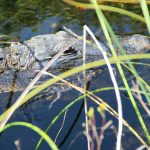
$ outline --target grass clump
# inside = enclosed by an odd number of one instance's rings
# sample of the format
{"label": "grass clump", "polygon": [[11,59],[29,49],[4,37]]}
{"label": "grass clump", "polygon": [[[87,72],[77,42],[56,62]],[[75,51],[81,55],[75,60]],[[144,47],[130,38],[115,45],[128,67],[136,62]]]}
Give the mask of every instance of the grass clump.
{"label": "grass clump", "polygon": [[[46,134],[48,131],[65,111],[72,106],[81,99],[86,97],[86,96],[90,98],[93,102],[97,104],[99,109],[98,110],[102,119],[102,123],[103,121],[102,127],[106,127],[104,126],[107,125],[105,115],[105,110],[109,112],[112,115],[116,117],[119,121],[119,126],[117,140],[117,144],[116,149],[121,149],[122,124],[126,126],[139,140],[141,143],[147,147],[150,143],[150,137],[149,132],[144,121],[134,98],[133,91],[139,94],[143,94],[150,104],[150,97],[149,93],[150,89],[149,85],[139,76],[136,70],[130,60],[137,59],[150,59],[150,54],[140,54],[126,55],[124,50],[118,41],[118,40],[102,11],[110,11],[123,14],[121,15],[127,15],[136,19],[142,22],[146,23],[150,34],[150,18],[148,10],[146,1],[142,0],[139,0],[144,17],[128,11],[122,9],[104,5],[99,5],[95,0],[91,0],[91,4],[82,3],[71,0],[62,0],[65,2],[80,8],[87,9],[95,9],[97,15],[102,29],[106,38],[110,49],[112,53],[112,56],[107,63],[107,61],[101,60],[86,64],[84,61],[84,65],[77,67],[62,74],[57,77],[47,81],[43,83],[33,90],[29,92],[30,88],[27,91],[16,103],[7,110],[0,116],[1,128],[1,132],[9,127],[14,126],[22,125],[32,129],[41,135],[41,139],[37,145],[36,149],[38,149],[43,139],[47,141],[51,148],[56,149],[58,148],[53,142]],[[115,87],[107,87],[103,89],[98,89],[95,91],[100,91],[107,90],[107,91],[115,89],[118,105],[118,113],[110,106],[106,102],[87,90],[85,87],[84,89],[69,85],[82,93],[84,95],[77,99],[72,102],[67,106],[60,112],[58,114],[49,125],[45,133],[41,131],[33,126],[32,127],[28,124],[22,122],[9,124],[7,125],[6,123],[13,113],[19,107],[49,86],[59,81],[59,80],[63,81],[63,79],[72,75],[78,72],[84,71],[93,67],[105,65],[106,63],[109,67],[110,64],[116,64],[125,87],[117,87],[117,82],[115,85],[115,77],[113,73],[112,68],[110,68],[110,72],[112,72],[112,78]],[[130,100],[136,113],[145,135],[147,139],[148,143],[146,143],[132,127],[123,118],[122,111],[122,107],[120,95],[120,90],[125,90],[128,94]],[[90,128],[94,131],[93,129],[97,129],[96,128],[96,125],[92,123],[95,121],[94,110],[92,107],[88,112],[88,107],[85,110],[85,116],[88,113],[88,119],[86,123],[86,127],[87,131],[86,133],[88,144],[88,148],[90,149],[94,143],[91,139],[92,139],[88,131],[89,123],[90,121]],[[121,65],[124,65],[131,72],[138,82],[139,86],[138,90],[131,89],[130,85],[129,85]],[[104,128],[102,128],[99,136],[96,130],[95,137],[99,149],[102,141],[102,137],[104,134]],[[122,54],[121,56],[117,56],[115,52],[115,47],[114,49],[112,42],[116,45]],[[42,71],[46,71],[48,67],[52,64],[52,61],[42,70]],[[58,56],[53,60],[53,62],[66,50],[64,48]],[[42,74],[41,72],[38,77],[35,81],[32,86],[35,85],[34,84]],[[82,57],[86,57],[86,53],[85,55]],[[125,64],[124,60],[126,62],[126,66]]]}

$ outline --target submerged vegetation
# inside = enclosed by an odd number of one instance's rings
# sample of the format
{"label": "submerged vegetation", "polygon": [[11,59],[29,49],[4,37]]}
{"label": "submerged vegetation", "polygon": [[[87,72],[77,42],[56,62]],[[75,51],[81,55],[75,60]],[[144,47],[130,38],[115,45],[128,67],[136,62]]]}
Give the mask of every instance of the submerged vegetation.
{"label": "submerged vegetation", "polygon": [[[147,29],[150,34],[150,18],[147,3],[149,5],[150,1],[140,0],[134,0],[130,1],[130,2],[139,4],[143,12],[143,16],[140,15],[125,9],[107,5],[103,5],[104,2],[110,2],[109,0],[102,0],[102,4],[100,4],[95,0],[91,0],[89,4],[85,3],[77,2],[74,0],[63,0],[65,3],[74,6],[83,10],[90,9],[95,10],[100,25],[107,40],[109,46],[112,53],[112,57],[108,59],[105,55],[104,51],[104,60],[97,61],[86,64],[85,60],[83,65],[72,69],[54,78],[43,83],[30,92],[30,90],[42,74],[42,71],[46,71],[48,67],[52,64],[53,60],[50,60],[49,66],[46,66],[30,84],[30,86],[21,95],[18,99],[11,107],[1,114],[0,119],[0,133],[7,129],[11,127],[18,126],[25,126],[33,130],[41,136],[41,138],[37,144],[36,149],[39,149],[42,140],[45,140],[52,149],[58,149],[58,147],[55,143],[47,134],[47,133],[53,125],[55,126],[56,121],[71,107],[84,98],[85,122],[84,126],[85,128],[85,135],[87,138],[87,148],[93,150],[96,146],[99,150],[105,137],[105,131],[113,124],[112,120],[107,120],[107,112],[114,116],[118,121],[119,123],[117,132],[116,149],[120,150],[121,146],[121,142],[122,132],[123,125],[127,127],[130,131],[141,143],[141,148],[148,148],[150,144],[150,139],[149,130],[146,123],[145,123],[139,108],[136,101],[139,100],[140,104],[149,117],[150,115],[150,111],[148,107],[145,103],[149,103],[147,104],[150,105],[150,87],[148,81],[145,81],[139,74],[132,61],[136,59],[137,60],[150,59],[150,54],[137,54],[127,55],[122,47],[119,42],[110,24],[105,16],[103,12],[108,11],[115,13],[119,13],[122,15],[126,15],[132,18],[144,23]],[[49,124],[48,128],[44,132],[36,126],[29,123],[19,122],[7,123],[10,118],[15,111],[21,106],[32,98],[40,92],[58,81],[61,81],[79,91],[83,95],[76,99],[71,102],[59,112]],[[97,89],[93,91],[88,91],[86,80],[84,78],[84,88],[78,87],[65,82],[64,78],[68,77],[78,72],[83,72],[84,76],[87,69],[94,68],[94,67],[106,65],[107,64],[114,87],[105,87]],[[143,138],[130,124],[123,118],[122,99],[119,91],[124,91],[126,92],[139,121],[139,126],[141,126],[144,134]],[[96,92],[100,92],[105,91],[109,92],[114,90],[116,95],[117,102],[118,112],[103,99],[95,95]],[[115,64],[121,77],[124,86],[121,86],[117,83],[115,78],[116,76],[111,65]],[[127,68],[127,70],[131,72],[133,77],[135,78],[134,82],[130,83],[126,77],[125,72],[123,68]],[[92,37],[95,43],[96,39],[87,26],[83,26],[84,34],[82,38],[85,40],[86,36],[85,32],[88,32]],[[98,113],[102,120],[101,127],[99,130],[97,127],[95,114]],[[86,98],[88,98],[97,105],[97,110],[93,107],[87,108],[88,101]],[[116,47],[120,50],[121,56],[116,56],[115,49],[112,43],[115,43]],[[150,67],[150,64],[136,62],[135,64],[137,64]],[[59,59],[59,57],[64,50],[61,50],[56,59]],[[83,57],[84,59],[86,56],[86,49],[85,47]],[[112,0],[111,3],[119,1],[116,0]],[[118,3],[125,2],[127,1],[123,0]],[[118,127],[114,127],[114,132],[116,129]]]}

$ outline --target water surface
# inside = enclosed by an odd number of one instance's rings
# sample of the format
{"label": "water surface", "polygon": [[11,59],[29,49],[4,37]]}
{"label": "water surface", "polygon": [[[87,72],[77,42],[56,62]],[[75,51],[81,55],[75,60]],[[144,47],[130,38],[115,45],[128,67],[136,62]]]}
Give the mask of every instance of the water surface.
{"label": "water surface", "polygon": [[[93,10],[82,10],[68,5],[64,3],[59,0],[39,0],[35,1],[31,0],[24,1],[20,0],[7,1],[1,0],[0,3],[0,33],[11,36],[16,37],[21,41],[26,40],[32,37],[37,35],[51,33],[55,33],[63,29],[64,26],[72,30],[77,34],[82,35],[83,25],[87,24],[97,37],[98,36],[103,35],[102,30],[99,25],[96,15]],[[10,122],[15,121],[24,121],[29,122],[40,127],[41,129],[45,130],[51,121],[58,112],[65,106],[73,100],[78,97],[79,93],[75,90],[71,90],[61,96],[60,100],[55,103],[50,110],[48,106],[50,105],[51,101],[44,100],[38,100],[40,101],[30,103],[17,110],[10,120]],[[68,110],[66,115],[65,120],[64,126],[57,139],[55,144],[60,145],[60,149],[67,149],[76,150],[77,148],[82,149],[87,149],[86,139],[84,135],[83,136],[84,127],[81,126],[84,121],[84,109],[81,109],[81,113],[77,118],[77,120],[75,120],[79,110],[82,105],[82,101],[81,101]],[[28,129],[21,127],[15,127],[8,130],[1,134],[0,141],[0,145],[1,149],[14,150],[16,149],[14,142],[19,139],[21,147],[21,149],[34,149],[36,144],[40,137],[36,134]],[[136,33],[147,34],[147,30],[145,25],[137,21],[126,16],[123,16],[119,14],[111,13],[106,12],[105,14],[109,21],[116,34],[123,35],[128,35]],[[122,93],[122,99],[124,112],[124,116],[131,123],[135,126],[139,124],[137,120],[132,118],[136,118],[136,117],[129,99],[125,97],[125,93]],[[90,89],[93,90],[96,88],[103,87],[111,86],[112,84],[108,74],[107,68],[103,73],[95,78],[91,83]],[[16,99],[20,94],[19,92],[14,94],[8,93],[1,93],[0,111],[1,113],[9,107]],[[110,129],[105,133],[105,137],[102,145],[102,149],[107,149],[111,150],[115,149],[115,143],[116,141],[114,132]],[[116,108],[117,104],[115,98],[115,92],[104,92],[98,93],[98,96],[107,101],[112,107]],[[48,133],[52,139],[55,139],[56,135],[62,124],[63,118],[62,116],[60,119],[52,128]],[[137,6],[129,5],[121,5],[125,8],[131,10],[140,14],[140,10]],[[142,66],[139,70],[146,79],[147,83],[149,80],[149,73],[148,69],[143,69]],[[113,125],[117,127],[117,120],[110,115],[111,114],[106,113],[106,120],[113,120]],[[101,128],[101,118],[98,112],[96,116],[97,126]],[[40,148],[47,150],[49,149],[46,143],[43,142]],[[98,107],[90,101],[88,101],[88,106]],[[137,148],[140,144],[133,145],[132,149]],[[124,85],[121,82],[120,80],[120,85]]]}

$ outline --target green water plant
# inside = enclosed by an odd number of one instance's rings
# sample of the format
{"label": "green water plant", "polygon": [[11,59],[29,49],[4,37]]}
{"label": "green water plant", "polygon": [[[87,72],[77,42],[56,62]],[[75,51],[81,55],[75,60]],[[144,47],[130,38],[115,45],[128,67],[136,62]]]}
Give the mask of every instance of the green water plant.
{"label": "green water plant", "polygon": [[[62,0],[65,2],[80,8],[85,9],[95,9],[100,23],[105,35],[108,42],[113,55],[109,60],[111,64],[116,64],[118,68],[125,86],[126,87],[119,88],[122,90],[126,90],[128,94],[132,104],[137,114],[137,116],[142,126],[144,132],[149,142],[150,142],[150,137],[148,131],[141,115],[138,108],[132,93],[133,90],[129,87],[127,80],[122,69],[122,63],[124,66],[124,61],[126,61],[126,68],[131,71],[136,78],[136,79],[140,81],[141,90],[140,92],[144,94],[148,101],[150,96],[148,92],[150,88],[150,86],[140,77],[139,76],[134,67],[130,61],[130,60],[137,59],[150,59],[150,54],[142,54],[126,55],[123,49],[120,45],[114,33],[104,15],[102,11],[103,10],[110,11],[118,13],[120,13],[123,15],[127,15],[131,17],[135,18],[144,23],[146,23],[149,30],[149,15],[146,3],[147,2],[143,0],[139,1],[141,5],[141,7],[143,11],[144,17],[141,16],[123,9],[113,7],[104,5],[101,5],[97,4],[97,2],[93,0],[91,4],[82,3],[73,1],[74,0]],[[1,126],[1,132],[11,126],[18,125],[22,125],[30,128],[31,126],[27,124],[22,123],[18,123],[6,124],[8,120],[11,116],[15,110],[28,101],[40,92],[42,91],[53,84],[57,82],[61,79],[61,80],[74,74],[97,66],[101,66],[106,64],[104,60],[99,60],[101,61],[97,61],[90,63],[83,65],[85,66],[80,66],[66,72],[60,75],[56,78],[54,78],[43,83],[33,90],[29,92],[29,90],[25,94],[20,101],[12,106],[2,114],[1,114],[0,118]],[[124,119],[122,119],[118,121],[120,121],[129,128],[133,134],[135,134],[137,138],[141,141],[141,143],[147,146],[148,148],[148,145],[135,131]],[[48,128],[45,132],[49,131],[48,130],[56,121],[65,110],[73,105],[78,101],[74,99],[74,102],[72,102],[60,112],[59,113],[50,124]],[[85,89],[80,93],[86,94],[80,98],[87,96],[97,104],[99,105],[102,103],[101,99],[96,97],[97,96],[90,97],[89,95],[92,93],[88,93]],[[119,114],[115,111],[106,103],[107,108],[106,106],[105,108],[109,113],[113,115],[117,118],[119,118]],[[122,56],[116,56],[115,51],[112,44],[112,40],[117,45],[118,49],[122,52]],[[56,145],[54,144],[50,138],[49,139],[49,144],[55,149],[57,149]],[[119,143],[117,147],[119,149],[120,148],[120,144],[121,138],[118,137],[118,143]],[[107,90],[111,90],[115,88],[111,87],[109,87],[104,89]],[[42,134],[42,139],[45,139],[46,135]],[[40,144],[41,140],[39,141],[37,148],[37,150]],[[97,91],[102,91],[103,89],[97,89]],[[35,130],[34,126],[32,129]],[[119,137],[120,135],[121,137],[121,131],[120,133]]]}
{"label": "green water plant", "polygon": [[12,122],[14,123],[10,123],[6,125],[2,128],[1,127],[0,133],[6,131],[4,130],[8,129],[12,127],[23,126],[28,128],[34,131],[41,136],[42,136],[42,137],[47,143],[52,150],[58,150],[57,146],[55,144],[48,135],[44,132],[38,127],[32,124],[25,122]]}

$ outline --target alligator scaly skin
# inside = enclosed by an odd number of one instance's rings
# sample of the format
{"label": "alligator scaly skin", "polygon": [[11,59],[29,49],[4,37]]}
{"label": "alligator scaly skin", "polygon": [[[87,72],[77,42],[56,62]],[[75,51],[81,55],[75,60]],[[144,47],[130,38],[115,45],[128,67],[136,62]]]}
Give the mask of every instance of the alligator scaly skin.
{"label": "alligator scaly skin", "polygon": [[[29,83],[35,76],[37,72],[35,71],[40,69],[56,54],[65,46],[72,40],[76,38],[64,31],[61,31],[55,34],[49,34],[36,36],[27,41],[25,41],[22,43],[12,44],[8,47],[0,48],[0,71],[4,73],[0,73],[0,92],[8,92],[12,90],[16,92],[16,91],[20,91],[24,90]],[[63,70],[69,69],[82,64],[82,60],[83,46],[82,40],[80,40],[72,46],[61,56],[52,64],[51,68],[51,72],[57,75],[63,72]],[[149,50],[150,46],[150,39],[142,35],[134,35],[132,36],[128,36],[119,38],[119,41],[125,50],[127,54],[132,54],[145,52]],[[102,59],[102,55],[99,50],[92,44],[87,44],[87,51],[86,55],[87,59],[87,63],[95,60]],[[79,77],[80,73],[69,78],[68,80],[77,85],[82,85],[81,79],[84,77]],[[105,51],[107,51],[111,56],[107,42],[104,38],[100,38],[100,43]],[[68,90],[63,91],[58,84],[52,87],[60,93]],[[43,81],[47,79],[43,77],[37,84],[38,85]],[[91,77],[90,79],[90,72],[88,81],[93,78]],[[15,73],[17,69],[19,71],[16,73]],[[115,49],[117,49],[114,44]]]}
{"label": "alligator scaly skin", "polygon": [[[13,72],[9,73],[9,71],[2,75],[2,79],[0,74],[0,91],[3,92],[14,92],[23,91],[27,86],[32,79],[36,76],[37,72],[29,71]],[[35,97],[34,96],[34,100],[44,99],[56,101],[57,100],[61,97],[61,94],[68,91],[72,89],[72,87],[68,85],[61,81],[59,81],[46,89],[40,93]],[[73,75],[66,79],[65,80],[70,83],[76,86],[82,87],[83,89],[84,84],[84,80],[83,73],[81,72],[78,73]],[[87,70],[86,73],[86,83],[93,79],[96,75],[100,73],[103,70],[100,68],[95,70]],[[51,76],[45,74],[44,73],[38,82],[37,82],[33,88],[33,89],[40,84],[44,83],[43,82],[52,78]],[[55,71],[52,72],[54,73],[58,73],[57,70]]]}
{"label": "alligator scaly skin", "polygon": [[[31,38],[31,39],[18,44],[14,43],[9,46],[10,47],[0,48],[0,72],[11,69],[26,70],[30,69],[34,70],[36,69],[40,69],[56,54],[71,41],[76,38],[64,31],[61,31],[55,34],[48,34],[36,36]],[[131,35],[133,36],[120,37],[119,40],[122,46],[125,50],[127,54],[132,54],[144,52],[150,49],[150,42],[149,38],[142,35]],[[59,59],[55,61],[51,67],[52,68],[59,68],[68,67],[71,65],[76,65],[82,57],[83,49],[83,44],[82,40],[80,40],[77,42],[67,50],[66,51],[63,55],[59,57]],[[86,57],[91,61],[102,58],[102,54],[100,53],[99,49],[94,46],[91,44],[87,44],[86,51]],[[104,38],[100,38],[100,43],[105,51],[110,52],[109,49],[108,45],[105,39]],[[115,45],[113,46],[117,49]]]}

